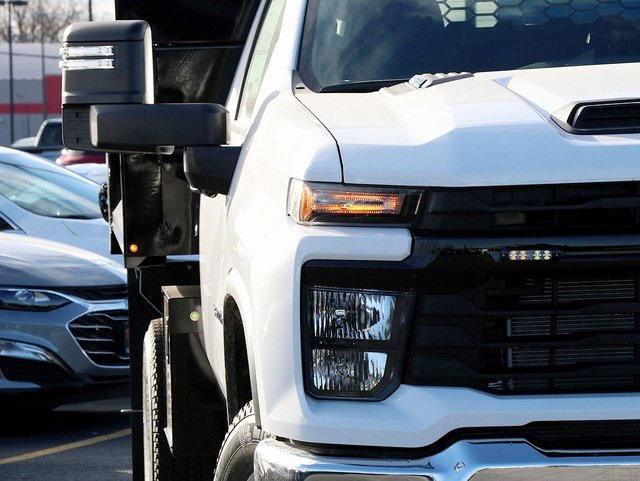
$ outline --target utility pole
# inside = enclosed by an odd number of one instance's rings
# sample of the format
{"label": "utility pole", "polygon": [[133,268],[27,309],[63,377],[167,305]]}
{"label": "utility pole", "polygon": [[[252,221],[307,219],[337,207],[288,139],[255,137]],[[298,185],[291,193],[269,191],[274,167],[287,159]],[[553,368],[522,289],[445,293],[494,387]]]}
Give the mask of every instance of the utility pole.
{"label": "utility pole", "polygon": [[8,10],[8,35],[9,57],[9,81],[10,125],[10,140],[12,144],[15,140],[15,112],[14,105],[15,101],[14,96],[14,84],[13,61],[13,34],[12,23],[13,19],[12,14],[12,6],[26,6],[29,2],[26,0],[0,0],[0,6],[6,5]]}
{"label": "utility pole", "polygon": [[10,141],[12,145],[15,140],[15,130],[14,87],[13,55],[13,41],[12,18],[12,12],[11,3],[7,2],[8,14],[8,26],[9,48],[9,93],[10,101],[9,99],[10,107]]}
{"label": "utility pole", "polygon": [[39,19],[40,27],[41,55],[41,65],[42,87],[42,110],[43,122],[47,117],[47,102],[46,79],[46,53],[45,46],[44,23],[45,13],[43,9],[42,0],[39,0],[38,7],[39,9],[37,14]]}
{"label": "utility pole", "polygon": [[93,21],[93,11],[92,0],[88,0],[89,19],[89,21]]}

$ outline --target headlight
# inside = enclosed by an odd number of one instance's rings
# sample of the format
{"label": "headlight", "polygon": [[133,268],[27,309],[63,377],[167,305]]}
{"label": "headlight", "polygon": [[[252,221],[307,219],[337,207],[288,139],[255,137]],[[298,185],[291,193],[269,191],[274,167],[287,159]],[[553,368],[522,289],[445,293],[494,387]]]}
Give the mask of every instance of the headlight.
{"label": "headlight", "polygon": [[313,183],[292,179],[290,186],[288,204],[288,213],[296,222],[304,224],[314,223],[327,224],[384,224],[407,225],[411,224],[415,221],[420,207],[422,192],[418,190],[378,187],[369,187],[324,183]]}
{"label": "headlight", "polygon": [[399,384],[401,354],[406,343],[407,327],[413,308],[414,295],[410,293],[386,292],[380,291],[315,287],[306,289],[305,298],[304,342],[306,388],[309,393],[318,398],[350,398],[378,400],[388,396]]}
{"label": "headlight", "polygon": [[24,288],[25,289],[15,288],[0,288],[0,309],[5,310],[40,311],[46,311],[55,309],[63,306],[69,303],[69,300],[59,295],[49,292]]}

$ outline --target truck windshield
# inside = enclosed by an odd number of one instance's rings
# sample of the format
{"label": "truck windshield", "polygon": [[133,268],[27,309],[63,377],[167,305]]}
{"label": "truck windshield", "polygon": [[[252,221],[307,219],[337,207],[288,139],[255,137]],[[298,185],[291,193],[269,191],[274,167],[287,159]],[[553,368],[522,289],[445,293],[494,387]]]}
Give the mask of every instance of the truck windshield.
{"label": "truck windshield", "polygon": [[370,83],[371,91],[393,79],[407,79],[418,73],[474,72],[633,62],[640,59],[640,0],[324,0],[309,0],[299,68],[304,83],[314,91],[328,90],[332,87],[359,82]]}

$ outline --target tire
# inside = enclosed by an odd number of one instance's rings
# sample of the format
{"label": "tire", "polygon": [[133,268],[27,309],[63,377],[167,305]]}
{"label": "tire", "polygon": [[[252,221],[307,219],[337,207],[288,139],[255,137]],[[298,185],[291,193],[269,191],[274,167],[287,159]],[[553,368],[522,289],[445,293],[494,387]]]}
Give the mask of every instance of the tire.
{"label": "tire", "polygon": [[144,434],[144,481],[211,481],[213,477],[215,457],[174,457],[171,452],[163,430],[166,425],[166,391],[164,361],[164,336],[162,319],[156,319],[151,322],[144,339],[143,360],[143,412]]}
{"label": "tire", "polygon": [[242,408],[231,424],[223,442],[218,458],[214,481],[253,481],[254,463],[254,453],[259,442],[270,436],[256,426],[253,402],[250,402]]}

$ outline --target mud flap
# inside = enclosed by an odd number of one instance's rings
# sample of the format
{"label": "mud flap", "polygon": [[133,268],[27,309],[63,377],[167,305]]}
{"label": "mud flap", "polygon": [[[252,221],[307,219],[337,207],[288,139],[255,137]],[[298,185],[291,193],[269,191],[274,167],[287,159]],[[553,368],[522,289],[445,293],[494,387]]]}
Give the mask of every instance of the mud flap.
{"label": "mud flap", "polygon": [[165,432],[173,456],[213,456],[218,452],[227,429],[226,404],[213,373],[203,347],[201,313],[200,289],[196,286],[172,286],[163,288],[164,302],[164,314],[167,397],[167,425]]}

